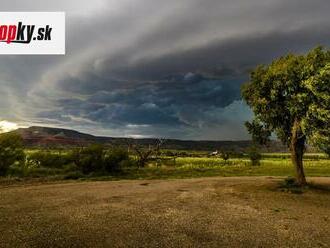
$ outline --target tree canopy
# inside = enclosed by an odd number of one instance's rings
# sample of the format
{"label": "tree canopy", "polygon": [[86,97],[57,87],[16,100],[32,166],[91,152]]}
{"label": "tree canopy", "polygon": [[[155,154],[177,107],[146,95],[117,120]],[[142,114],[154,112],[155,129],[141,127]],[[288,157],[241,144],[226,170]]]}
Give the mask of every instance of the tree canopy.
{"label": "tree canopy", "polygon": [[330,145],[329,140],[330,104],[330,51],[326,50],[321,47],[317,47],[305,55],[298,55],[290,54],[274,61],[269,65],[260,65],[251,72],[250,81],[243,85],[242,90],[242,94],[243,98],[253,111],[255,116],[254,120],[246,125],[254,140],[260,143],[266,143],[270,135],[273,133],[284,143],[291,149],[293,163],[301,169],[297,169],[298,180],[302,184],[306,183],[302,165],[302,156],[304,152],[306,142],[313,144],[326,151]]}
{"label": "tree canopy", "polygon": [[305,87],[309,90],[310,94],[313,99],[313,101],[309,106],[306,117],[303,121],[302,126],[306,133],[310,138],[310,142],[324,152],[330,155],[330,64],[328,64],[323,68],[314,76],[304,82]]}

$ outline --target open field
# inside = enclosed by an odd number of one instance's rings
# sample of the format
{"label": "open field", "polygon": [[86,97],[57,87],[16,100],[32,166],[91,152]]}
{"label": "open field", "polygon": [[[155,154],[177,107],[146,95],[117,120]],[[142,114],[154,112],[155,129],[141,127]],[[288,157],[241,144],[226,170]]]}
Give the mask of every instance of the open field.
{"label": "open field", "polygon": [[[0,184],[12,181],[24,181],[32,179],[49,180],[77,179],[82,180],[110,180],[133,179],[163,179],[190,178],[219,176],[223,176],[227,177],[232,176],[294,176],[294,169],[290,159],[288,158],[288,154],[279,154],[263,154],[263,158],[260,166],[252,166],[248,158],[232,158],[227,161],[222,160],[221,158],[207,157],[177,157],[175,161],[171,158],[164,164],[158,167],[153,163],[144,168],[138,168],[134,167],[128,168],[124,168],[121,172],[109,174],[103,174],[93,173],[89,175],[83,175],[72,165],[65,166],[61,168],[45,167],[12,167],[8,176],[0,178]],[[307,176],[330,176],[330,159],[321,154],[306,154],[304,161],[305,172]]]}
{"label": "open field", "polygon": [[52,184],[28,185],[21,186],[15,185],[0,188],[0,247],[170,247],[310,247],[328,247],[330,243],[330,178],[309,178],[315,185],[302,194],[292,194],[279,190],[280,178],[262,177],[214,177],[210,178],[175,180],[136,180],[113,182],[69,182]]}

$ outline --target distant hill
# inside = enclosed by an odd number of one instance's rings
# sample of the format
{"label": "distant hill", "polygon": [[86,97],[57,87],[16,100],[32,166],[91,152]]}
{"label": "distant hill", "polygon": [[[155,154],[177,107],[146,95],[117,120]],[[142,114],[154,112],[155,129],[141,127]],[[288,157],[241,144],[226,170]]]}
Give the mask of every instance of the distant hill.
{"label": "distant hill", "polygon": [[[74,130],[55,128],[37,126],[33,126],[28,128],[21,128],[14,131],[21,135],[26,145],[30,147],[40,147],[45,146],[49,147],[66,146],[83,146],[94,143],[121,145],[134,142],[138,144],[148,146],[156,143],[157,139],[150,138],[144,139],[120,138],[96,136],[79,132]],[[167,149],[190,150],[210,151],[226,149],[234,150],[238,152],[243,151],[253,143],[245,140],[241,141],[194,141],[188,140],[166,139],[163,148]],[[263,151],[274,152],[282,152],[288,150],[279,142],[273,141],[269,148],[264,148]]]}

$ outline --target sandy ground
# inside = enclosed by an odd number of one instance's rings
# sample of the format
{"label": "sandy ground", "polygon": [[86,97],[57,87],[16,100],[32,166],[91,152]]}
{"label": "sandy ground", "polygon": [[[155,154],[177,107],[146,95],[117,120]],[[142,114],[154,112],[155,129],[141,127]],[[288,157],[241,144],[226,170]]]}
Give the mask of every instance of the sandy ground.
{"label": "sandy ground", "polygon": [[135,181],[66,183],[35,185],[13,185],[0,188],[0,247],[330,247],[330,178],[310,178],[313,182],[327,186],[327,189],[309,190],[303,194],[292,194],[278,190],[279,178],[255,177],[240,177],[238,178],[211,178],[176,180]]}

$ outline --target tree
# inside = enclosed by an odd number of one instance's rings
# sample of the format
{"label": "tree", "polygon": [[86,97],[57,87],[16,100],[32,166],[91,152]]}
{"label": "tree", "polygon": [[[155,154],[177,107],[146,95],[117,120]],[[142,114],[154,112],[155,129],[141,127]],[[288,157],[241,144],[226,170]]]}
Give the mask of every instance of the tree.
{"label": "tree", "polygon": [[160,139],[158,139],[154,145],[149,145],[148,148],[145,147],[141,145],[139,145],[135,142],[130,143],[128,140],[128,146],[129,150],[130,148],[134,150],[138,158],[137,163],[138,167],[144,167],[153,155],[157,155],[159,153],[160,149],[164,142],[164,140]]}
{"label": "tree", "polygon": [[[266,143],[270,135],[273,133],[285,144],[290,148],[292,161],[295,167],[297,183],[301,185],[306,184],[305,176],[303,166],[303,155],[305,151],[306,142],[313,142],[321,147],[320,139],[326,141],[329,137],[329,123],[330,119],[329,110],[329,77],[325,76],[329,73],[330,59],[330,51],[317,47],[311,51],[306,55],[295,55],[291,54],[273,61],[269,66],[261,65],[251,72],[250,81],[242,86],[242,94],[243,98],[253,111],[255,116],[254,120],[246,125],[253,138],[260,143]],[[328,101],[324,103],[318,103],[324,99]]]}
{"label": "tree", "polygon": [[330,156],[330,64],[328,64],[323,68],[314,76],[304,82],[305,87],[310,91],[312,96],[314,100],[312,104],[308,107],[307,115],[302,124],[302,126],[306,133],[310,135],[311,143],[329,156]]}
{"label": "tree", "polygon": [[0,135],[0,175],[6,175],[7,172],[9,167],[17,162],[24,162],[25,160],[25,155],[24,151],[23,142],[21,136],[15,133],[5,133]]}

